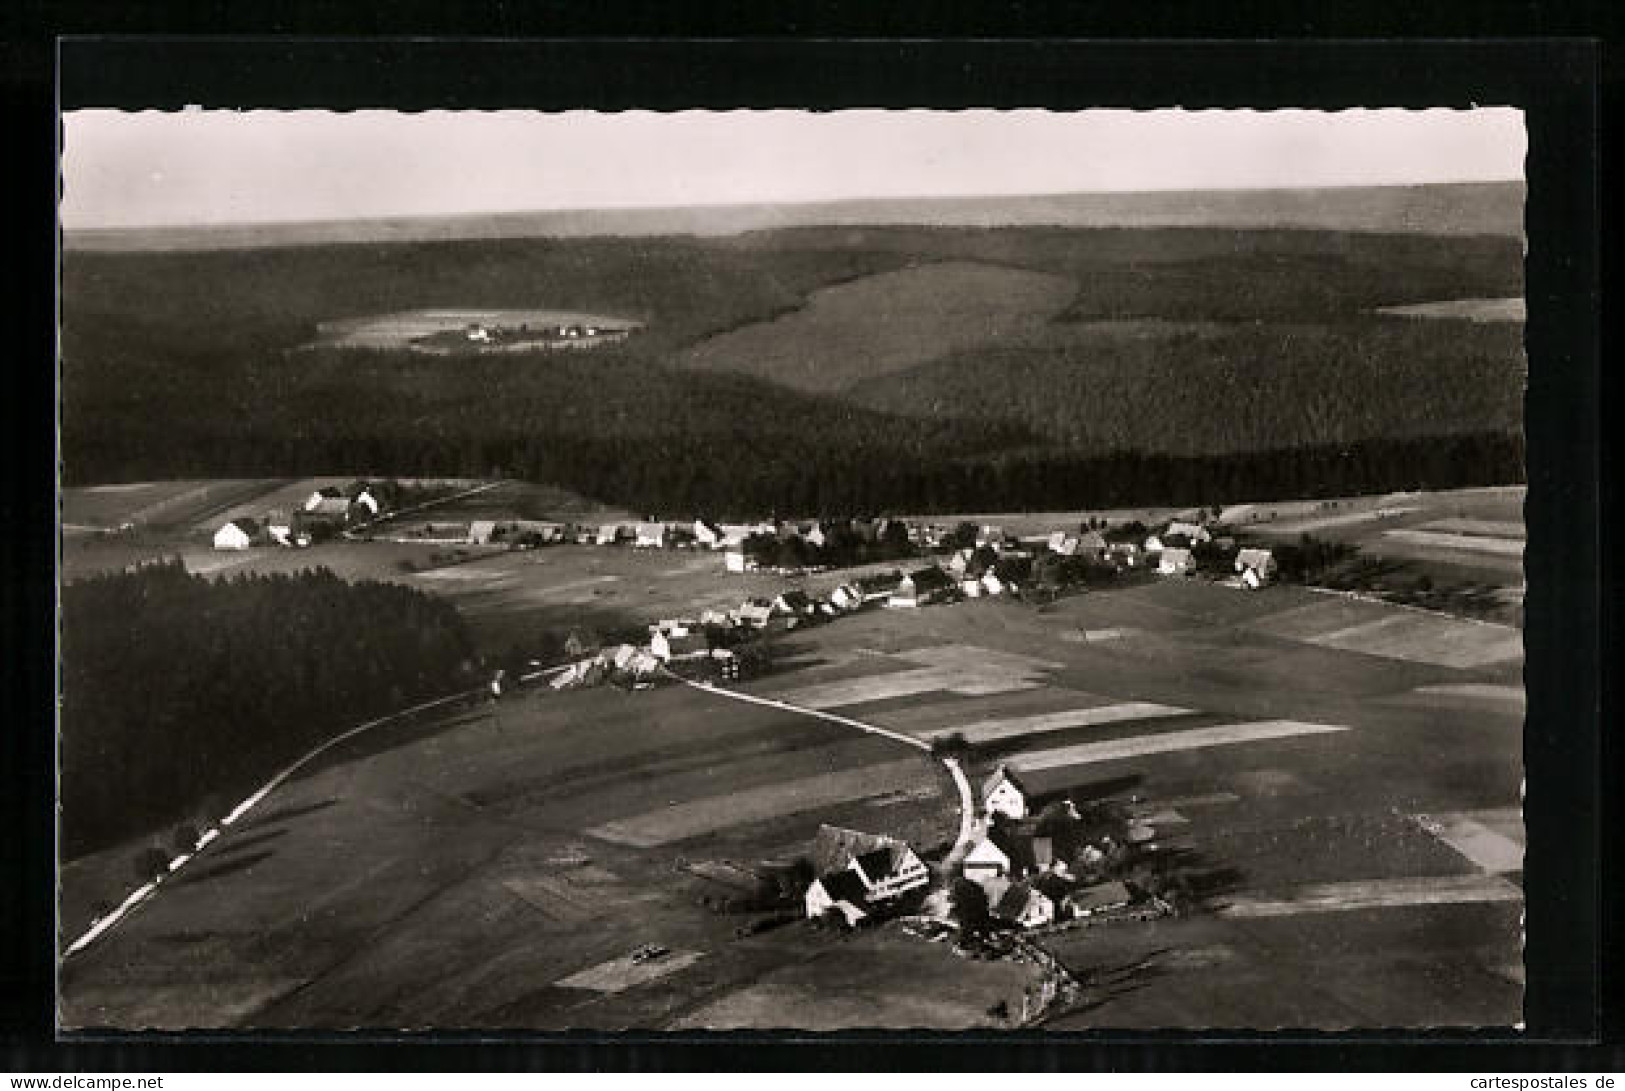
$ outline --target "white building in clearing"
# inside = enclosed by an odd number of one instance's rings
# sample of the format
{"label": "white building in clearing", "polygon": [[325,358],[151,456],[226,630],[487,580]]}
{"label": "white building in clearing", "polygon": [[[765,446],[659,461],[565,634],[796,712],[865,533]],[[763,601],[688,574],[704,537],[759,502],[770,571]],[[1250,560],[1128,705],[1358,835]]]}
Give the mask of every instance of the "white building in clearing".
{"label": "white building in clearing", "polygon": [[1158,568],[1159,574],[1166,575],[1188,576],[1195,573],[1196,567],[1191,551],[1184,548],[1169,548],[1163,550]]}
{"label": "white building in clearing", "polygon": [[1256,589],[1268,582],[1276,575],[1277,564],[1270,549],[1246,548],[1238,553],[1235,563],[1235,569],[1240,573],[1243,585],[1251,589]]}
{"label": "white building in clearing", "polygon": [[596,544],[601,546],[606,545],[615,545],[621,538],[621,528],[619,524],[605,524],[599,527],[596,537]]}
{"label": "white building in clearing", "polygon": [[746,556],[742,551],[734,550],[728,550],[725,554],[725,571],[733,573],[745,573],[750,566]]}
{"label": "white building in clearing", "polygon": [[988,880],[1006,876],[1010,873],[1012,864],[1008,855],[990,839],[984,837],[971,848],[962,861],[961,869],[964,877],[980,884]]}
{"label": "white building in clearing", "polygon": [[721,548],[724,538],[724,532],[716,525],[700,518],[694,521],[693,531],[696,545],[701,548],[712,549]]}
{"label": "white building in clearing", "polygon": [[213,548],[223,550],[245,550],[249,548],[258,532],[258,525],[251,519],[241,518],[226,523],[216,531],[213,537]]}
{"label": "white building in clearing", "polygon": [[637,524],[634,548],[663,548],[667,542],[667,528],[663,523],[649,522],[644,522]]}
{"label": "white building in clearing", "polygon": [[1013,772],[1001,764],[983,785],[982,798],[984,810],[988,815],[998,814],[1017,821],[1026,818],[1029,812],[1027,791]]}

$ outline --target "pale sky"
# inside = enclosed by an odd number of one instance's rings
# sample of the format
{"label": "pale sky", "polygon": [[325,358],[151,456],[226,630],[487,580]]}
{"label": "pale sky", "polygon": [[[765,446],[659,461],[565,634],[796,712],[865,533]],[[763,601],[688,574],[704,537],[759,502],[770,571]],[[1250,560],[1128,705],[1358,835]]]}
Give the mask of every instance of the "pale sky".
{"label": "pale sky", "polygon": [[540,210],[816,201],[869,197],[958,196],[1219,188],[1306,187],[1522,179],[1526,142],[1521,112],[1507,107],[1466,110],[1236,111],[910,111],[610,113],[314,111],[72,111],[63,117],[61,217],[65,228],[273,222]]}

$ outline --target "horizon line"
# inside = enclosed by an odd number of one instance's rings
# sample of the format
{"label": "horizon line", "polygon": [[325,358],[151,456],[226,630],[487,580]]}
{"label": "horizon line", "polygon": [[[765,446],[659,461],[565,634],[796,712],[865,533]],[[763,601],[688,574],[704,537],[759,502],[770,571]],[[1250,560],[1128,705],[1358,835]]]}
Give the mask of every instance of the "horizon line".
{"label": "horizon line", "polygon": [[1231,186],[1116,189],[1083,189],[1033,192],[888,195],[862,195],[822,198],[765,199],[750,201],[689,202],[680,204],[640,204],[511,208],[439,212],[404,212],[362,216],[241,220],[169,221],[69,226],[59,220],[63,234],[102,232],[254,228],[402,221],[447,220],[516,216],[718,210],[732,208],[804,207],[848,205],[875,202],[903,202],[1023,200],[1085,196],[1127,196],[1225,193],[1331,192],[1485,185],[1527,185],[1526,178],[1514,177],[1312,185]]}

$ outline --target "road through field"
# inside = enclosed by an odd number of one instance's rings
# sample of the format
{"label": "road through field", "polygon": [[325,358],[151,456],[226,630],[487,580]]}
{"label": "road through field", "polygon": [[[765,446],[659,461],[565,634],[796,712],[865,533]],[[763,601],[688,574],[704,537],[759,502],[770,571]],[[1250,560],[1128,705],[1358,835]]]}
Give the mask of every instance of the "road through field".
{"label": "road through field", "polygon": [[[808,708],[779,700],[753,696],[707,683],[700,683],[674,675],[670,675],[689,687],[735,700],[774,708],[851,727],[864,732],[882,736],[915,749],[930,753],[932,748],[929,742],[873,724],[817,709]],[[950,870],[970,847],[975,834],[975,802],[969,782],[956,758],[941,755],[940,760],[953,779],[959,794],[960,804],[960,823],[956,840],[945,860],[944,867]]]}

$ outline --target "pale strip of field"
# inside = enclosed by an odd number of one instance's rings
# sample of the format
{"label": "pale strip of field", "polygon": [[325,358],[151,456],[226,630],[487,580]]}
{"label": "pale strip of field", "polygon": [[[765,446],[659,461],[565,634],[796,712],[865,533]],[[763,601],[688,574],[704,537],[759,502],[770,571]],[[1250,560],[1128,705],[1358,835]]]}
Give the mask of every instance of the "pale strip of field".
{"label": "pale strip of field", "polygon": [[1238,897],[1216,912],[1218,916],[1229,918],[1265,918],[1317,913],[1431,905],[1515,902],[1523,900],[1523,892],[1511,882],[1492,874],[1369,880],[1310,885],[1292,890],[1279,897]]}
{"label": "pale strip of field", "polygon": [[697,837],[728,828],[894,792],[930,773],[918,758],[849,769],[678,804],[650,812],[618,819],[584,832],[603,840],[646,848]]}
{"label": "pale strip of field", "polygon": [[895,658],[927,666],[948,667],[969,672],[985,673],[992,672],[1030,672],[1061,669],[1063,664],[1030,656],[1000,651],[972,645],[955,644],[919,648],[894,653]]}
{"label": "pale strip of field", "polygon": [[1512,520],[1495,520],[1455,517],[1438,520],[1419,525],[1416,529],[1449,532],[1496,538],[1516,538],[1521,539],[1526,537],[1526,528],[1524,522]]}
{"label": "pale strip of field", "polygon": [[921,735],[958,723],[1049,713],[1058,713],[1106,706],[1118,703],[1116,699],[1050,685],[1024,691],[980,697],[950,697],[927,700],[901,708],[891,708],[866,714],[866,718],[885,726]]}
{"label": "pale strip of field", "polygon": [[102,485],[85,487],[83,491],[90,493],[109,493],[114,494],[148,490],[154,487],[156,483],[152,482],[137,482],[135,483]]}
{"label": "pale strip of field", "polygon": [[556,982],[560,987],[590,990],[607,994],[618,993],[670,975],[688,967],[702,958],[704,953],[689,951],[673,951],[665,955],[635,965],[629,955],[616,958],[573,974]]}
{"label": "pale strip of field", "polygon": [[1422,509],[1412,506],[1400,506],[1345,513],[1306,519],[1289,520],[1285,522],[1251,524],[1249,528],[1263,533],[1276,534],[1290,534],[1358,524],[1413,513]]}
{"label": "pale strip of field", "polygon": [[991,664],[974,666],[947,664],[816,684],[773,694],[777,699],[807,707],[825,709],[911,696],[931,692],[944,692],[972,696],[983,696],[1038,688],[1041,680]]}
{"label": "pale strip of field", "polygon": [[1411,691],[1416,694],[1476,698],[1522,704],[1526,703],[1527,697],[1524,687],[1486,683],[1427,684],[1416,688]]}
{"label": "pale strip of field", "polygon": [[1396,611],[1368,602],[1329,596],[1310,604],[1262,616],[1251,621],[1249,627],[1272,636],[1289,640],[1312,641],[1324,634],[1366,623],[1378,621],[1394,616]]}
{"label": "pale strip of field", "polygon": [[1077,745],[1016,755],[1009,763],[1019,770],[1040,770],[1098,763],[1157,754],[1252,742],[1345,731],[1346,727],[1286,720],[1272,720],[1222,725],[1181,731]]}
{"label": "pale strip of field", "polygon": [[1403,611],[1386,618],[1327,633],[1311,638],[1309,642],[1320,646],[1402,660],[1460,669],[1466,669],[1518,658],[1523,655],[1523,639],[1520,631],[1512,627],[1482,622],[1465,621],[1416,611]]}
{"label": "pale strip of field", "polygon": [[1521,831],[1521,817],[1513,810],[1511,823],[1507,821],[1508,812],[1498,810],[1487,812],[1467,812],[1430,816],[1422,821],[1424,828],[1439,840],[1453,849],[1486,873],[1501,874],[1519,871],[1524,867],[1525,848],[1520,840],[1492,827],[1491,823],[1505,828],[1509,826]]}
{"label": "pale strip of field", "polygon": [[958,734],[974,744],[1079,728],[1155,719],[1186,714],[1190,709],[1144,702],[1130,702],[1120,704],[997,720],[993,719],[946,727],[925,734],[932,739]]}
{"label": "pale strip of field", "polygon": [[1378,313],[1409,318],[1466,320],[1474,322],[1523,322],[1527,320],[1527,302],[1521,297],[1471,298],[1382,307],[1377,308]]}
{"label": "pale strip of field", "polygon": [[1384,531],[1384,537],[1409,544],[1442,549],[1455,549],[1493,554],[1500,556],[1521,556],[1526,545],[1522,538],[1502,537],[1491,537],[1468,534],[1440,532],[1420,529],[1396,529]]}

